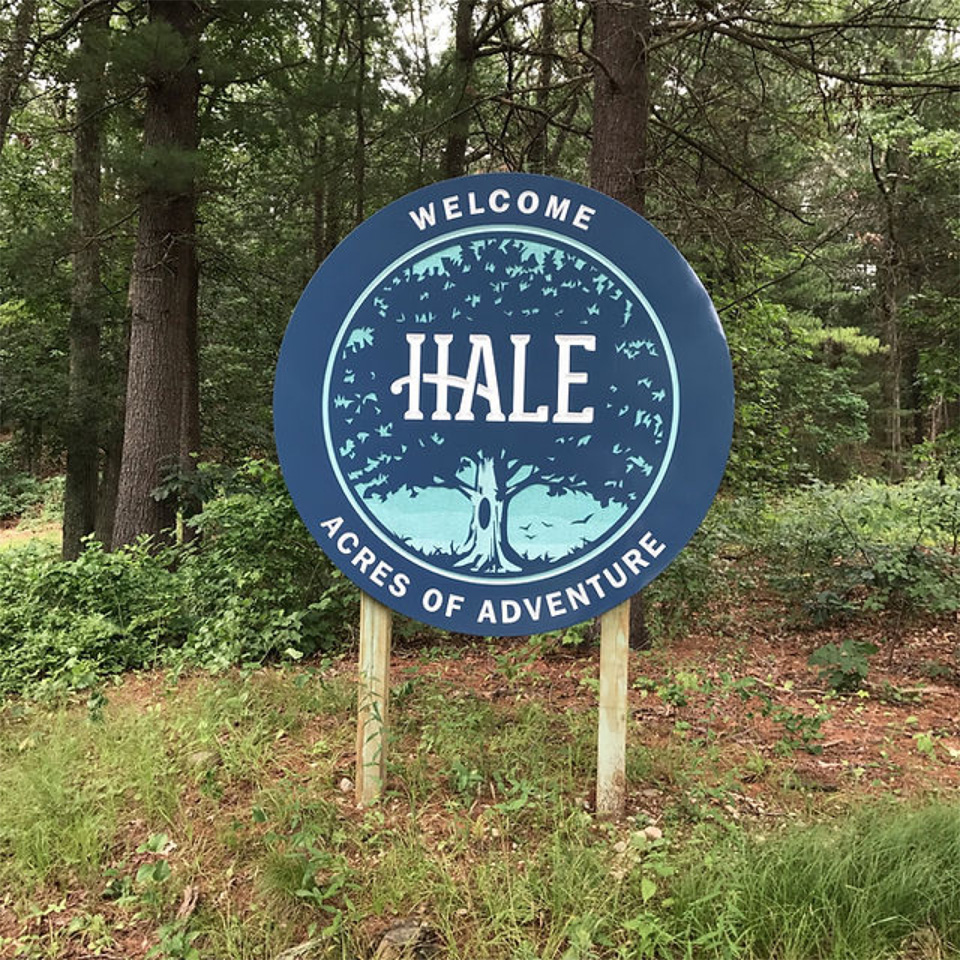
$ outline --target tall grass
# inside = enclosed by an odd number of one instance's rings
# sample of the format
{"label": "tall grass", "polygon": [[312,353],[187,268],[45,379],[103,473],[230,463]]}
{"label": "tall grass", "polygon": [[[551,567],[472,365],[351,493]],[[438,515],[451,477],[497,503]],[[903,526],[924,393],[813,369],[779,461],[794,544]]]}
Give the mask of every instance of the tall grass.
{"label": "tall grass", "polygon": [[844,821],[789,830],[773,840],[741,837],[735,845],[712,851],[708,869],[688,869],[677,886],[674,914],[680,939],[702,945],[698,956],[833,960],[899,956],[913,936],[923,938],[945,950],[960,951],[960,805],[938,803],[915,809],[892,807],[865,810]]}

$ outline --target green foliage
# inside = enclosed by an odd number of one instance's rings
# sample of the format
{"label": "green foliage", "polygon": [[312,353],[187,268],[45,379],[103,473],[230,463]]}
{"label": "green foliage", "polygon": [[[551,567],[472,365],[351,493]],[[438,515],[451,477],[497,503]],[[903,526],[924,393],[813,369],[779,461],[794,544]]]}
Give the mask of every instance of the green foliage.
{"label": "green foliage", "polygon": [[670,565],[643,593],[645,625],[653,637],[664,639],[674,638],[687,630],[706,609],[710,601],[724,594],[726,587],[722,563],[717,562],[716,550],[720,535],[715,516],[707,519],[691,540]]}
{"label": "green foliage", "polygon": [[777,303],[758,299],[738,306],[725,319],[737,387],[736,423],[727,481],[740,487],[756,483],[790,484],[813,477],[843,478],[843,461],[836,456],[840,450],[868,440],[868,402],[856,384],[861,358],[879,352],[879,342],[848,327],[828,327],[817,318]]}
{"label": "green foliage", "polygon": [[843,487],[816,485],[784,499],[768,512],[766,529],[761,535],[760,548],[771,564],[767,580],[801,613],[817,624],[846,620],[859,611],[892,613],[895,632],[908,620],[926,614],[948,613],[960,609],[960,556],[956,553],[960,519],[960,487],[921,479],[894,486],[860,480]]}
{"label": "green foliage", "polygon": [[195,627],[186,641],[185,652],[192,660],[214,666],[278,655],[297,657],[337,648],[350,638],[359,613],[357,592],[317,547],[297,515],[276,466],[251,460],[235,473],[220,496],[207,502],[203,511],[189,521],[200,533],[200,547],[186,551],[178,572],[191,603]]}
{"label": "green foliage", "polygon": [[819,677],[831,689],[839,693],[848,693],[858,690],[867,676],[869,665],[869,658],[879,650],[875,644],[847,639],[840,644],[827,644],[814,651],[809,658],[809,664],[820,667]]}
{"label": "green foliage", "polygon": [[17,519],[38,513],[43,508],[43,513],[50,513],[62,508],[62,478],[56,477],[41,481],[33,474],[20,470],[17,465],[12,443],[0,443],[0,522]]}
{"label": "green foliage", "polygon": [[185,661],[215,668],[278,657],[297,659],[322,651],[336,650],[350,640],[358,615],[358,597],[354,588],[328,561],[312,541],[295,512],[276,467],[252,461],[235,472],[192,522],[201,536],[189,545],[159,549],[147,541],[109,553],[92,540],[76,562],[62,563],[51,546],[30,545],[0,552],[0,696],[29,692],[33,694],[90,688],[101,678],[134,668]]}
{"label": "green foliage", "polygon": [[96,678],[155,663],[162,646],[176,642],[185,625],[185,612],[174,576],[168,568],[169,555],[151,552],[145,543],[110,554],[93,542],[75,563],[62,563],[52,547],[30,546],[0,552],[0,696],[29,691],[34,693],[89,687]]}

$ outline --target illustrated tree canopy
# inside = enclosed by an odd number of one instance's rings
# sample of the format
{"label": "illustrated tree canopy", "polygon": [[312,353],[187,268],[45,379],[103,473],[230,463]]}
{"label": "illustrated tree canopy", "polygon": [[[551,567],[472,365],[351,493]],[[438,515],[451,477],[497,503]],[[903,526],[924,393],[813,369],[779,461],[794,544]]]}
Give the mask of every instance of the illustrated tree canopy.
{"label": "illustrated tree canopy", "polygon": [[637,293],[592,255],[562,240],[487,228],[395,265],[380,278],[343,331],[328,378],[329,439],[344,479],[372,518],[418,553],[465,570],[509,574],[526,573],[589,550],[623,518],[634,513],[654,486],[669,454],[676,401],[667,346]]}

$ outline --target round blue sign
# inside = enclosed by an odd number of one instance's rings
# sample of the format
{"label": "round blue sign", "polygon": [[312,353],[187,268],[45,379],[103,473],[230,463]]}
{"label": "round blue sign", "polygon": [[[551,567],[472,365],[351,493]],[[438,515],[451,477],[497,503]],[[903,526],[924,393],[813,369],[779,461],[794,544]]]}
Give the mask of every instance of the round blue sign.
{"label": "round blue sign", "polygon": [[714,498],[729,452],[734,411],[730,359],[720,323],[706,292],[679,252],[643,218],[600,193],[566,181],[527,174],[488,174],[447,181],[417,191],[381,210],[349,235],[322,264],[299,301],[285,335],[276,374],[274,405],[276,440],[284,476],[300,515],[329,557],[363,590],[399,612],[446,629],[481,635],[516,635],[551,630],[583,621],[624,601],[660,572],[692,536]]}

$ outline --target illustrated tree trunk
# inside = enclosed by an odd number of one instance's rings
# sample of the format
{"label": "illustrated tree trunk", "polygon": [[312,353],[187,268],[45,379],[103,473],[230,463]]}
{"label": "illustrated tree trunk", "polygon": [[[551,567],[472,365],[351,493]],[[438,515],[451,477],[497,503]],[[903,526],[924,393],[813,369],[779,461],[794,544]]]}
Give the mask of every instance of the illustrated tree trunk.
{"label": "illustrated tree trunk", "polygon": [[[593,131],[589,161],[590,185],[640,213],[644,212],[646,188],[647,138],[650,107],[650,85],[647,47],[650,30],[649,0],[596,0],[593,38],[594,80]],[[638,592],[632,599],[630,615],[630,643],[635,649],[647,649],[650,645],[641,596]]]}
{"label": "illustrated tree trunk", "polygon": [[469,535],[456,566],[469,568],[474,571],[497,572],[516,572],[521,568],[510,560],[507,532],[507,502],[506,493],[497,477],[496,464],[492,458],[485,458],[478,464],[475,488],[471,495],[472,513]]}
{"label": "illustrated tree trunk", "polygon": [[35,19],[39,0],[21,0],[17,11],[9,44],[0,65],[0,154],[5,146],[9,124],[18,93],[23,81],[23,74],[26,47],[31,25]]}
{"label": "illustrated tree trunk", "polygon": [[98,490],[99,456],[101,296],[99,222],[101,181],[102,113],[105,98],[104,83],[104,60],[99,49],[104,27],[103,7],[99,14],[87,17],[81,27],[77,62],[82,72],[77,84],[76,114],[72,190],[72,213],[74,234],[73,269],[69,331],[69,369],[65,484],[62,552],[64,559],[75,559],[81,553],[81,539],[95,531]]}
{"label": "illustrated tree trunk", "polygon": [[455,97],[452,114],[448,123],[448,132],[443,154],[443,175],[448,178],[463,176],[466,172],[466,158],[472,103],[471,86],[476,56],[476,50],[473,31],[473,16],[476,0],[457,0],[455,11],[454,73],[453,86]]}
{"label": "illustrated tree trunk", "polygon": [[190,0],[150,0],[150,21],[167,24],[178,37],[181,47],[175,68],[148,77],[143,139],[146,182],[140,196],[140,215],[130,290],[131,320],[123,450],[112,544],[116,546],[132,542],[143,534],[157,535],[173,527],[176,503],[170,498],[158,501],[151,494],[179,457],[187,337],[195,289],[195,192],[192,168],[197,140],[197,112],[199,85],[196,48],[201,26],[196,5]]}

